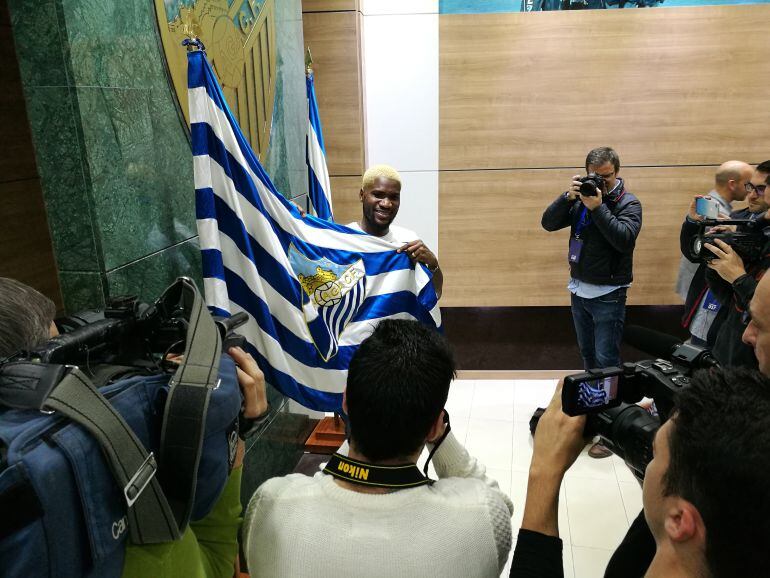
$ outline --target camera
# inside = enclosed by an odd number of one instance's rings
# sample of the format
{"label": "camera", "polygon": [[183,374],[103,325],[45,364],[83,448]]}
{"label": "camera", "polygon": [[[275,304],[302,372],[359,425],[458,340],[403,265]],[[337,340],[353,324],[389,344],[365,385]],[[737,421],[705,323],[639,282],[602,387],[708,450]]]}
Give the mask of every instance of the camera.
{"label": "camera", "polygon": [[581,195],[586,196],[597,196],[597,189],[603,192],[606,190],[606,183],[603,177],[600,176],[595,173],[591,173],[586,176],[579,179],[581,185],[579,190]]}
{"label": "camera", "polygon": [[[151,370],[164,369],[172,371],[177,367],[173,363],[164,368],[169,353],[182,353],[185,346],[188,322],[185,312],[187,295],[179,281],[173,284],[152,304],[140,302],[136,296],[120,296],[112,299],[104,310],[87,310],[55,321],[60,334],[33,350],[21,353],[22,357],[50,364],[75,365],[95,377],[95,367],[102,365],[121,366]],[[241,312],[228,317],[212,316],[221,336],[224,351],[233,346],[243,346],[246,340],[233,331],[248,320],[248,314]]]}
{"label": "camera", "polygon": [[[622,368],[603,368],[565,377],[562,393],[563,411],[569,415],[587,415],[585,436],[600,435],[603,444],[624,460],[638,479],[643,480],[645,470],[652,457],[652,443],[656,432],[662,423],[668,419],[673,408],[675,393],[690,384],[690,378],[696,370],[719,366],[709,350],[690,344],[681,344],[676,347],[668,360],[656,359],[624,364]],[[654,416],[637,404],[645,396],[654,400],[658,415]]]}
{"label": "camera", "polygon": [[[698,231],[689,242],[689,257],[695,261],[709,262],[717,257],[703,245],[707,243],[714,244],[714,240],[719,239],[731,246],[744,262],[751,262],[760,259],[767,240],[761,224],[755,220],[727,220],[705,219],[698,223]],[[708,228],[722,225],[737,225],[738,231],[729,231],[709,232]]]}

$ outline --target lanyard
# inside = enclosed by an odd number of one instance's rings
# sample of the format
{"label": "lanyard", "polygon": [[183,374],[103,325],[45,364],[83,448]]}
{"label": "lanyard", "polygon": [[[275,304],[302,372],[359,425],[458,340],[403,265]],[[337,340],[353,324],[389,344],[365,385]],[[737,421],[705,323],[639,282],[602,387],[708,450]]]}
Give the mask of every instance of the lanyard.
{"label": "lanyard", "polygon": [[579,238],[581,234],[585,227],[589,224],[590,220],[590,215],[589,217],[587,209],[584,205],[579,219],[575,227],[575,237]]}
{"label": "lanyard", "polygon": [[[584,204],[579,220],[575,226],[575,238],[579,238],[586,226],[590,224],[591,220],[590,216]],[[625,194],[626,191],[624,187],[621,192],[615,200],[611,202],[617,203]]]}

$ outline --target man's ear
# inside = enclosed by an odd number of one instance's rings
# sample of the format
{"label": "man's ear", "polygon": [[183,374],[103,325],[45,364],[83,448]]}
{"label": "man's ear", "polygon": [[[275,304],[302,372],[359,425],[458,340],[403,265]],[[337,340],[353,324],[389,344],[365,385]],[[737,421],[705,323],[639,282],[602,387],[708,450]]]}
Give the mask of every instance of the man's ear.
{"label": "man's ear", "polygon": [[442,410],[432,424],[427,436],[426,442],[433,442],[437,440],[443,432],[444,416],[444,410]]}
{"label": "man's ear", "polygon": [[359,192],[359,200],[363,202],[364,196],[364,191],[362,187]]}
{"label": "man's ear", "polygon": [[346,398],[346,390],[343,391],[342,409],[345,414],[348,414],[348,410]]}
{"label": "man's ear", "polygon": [[705,525],[699,511],[692,503],[681,498],[673,498],[667,508],[664,528],[670,540],[675,543],[681,543],[696,539],[700,539],[705,541]]}

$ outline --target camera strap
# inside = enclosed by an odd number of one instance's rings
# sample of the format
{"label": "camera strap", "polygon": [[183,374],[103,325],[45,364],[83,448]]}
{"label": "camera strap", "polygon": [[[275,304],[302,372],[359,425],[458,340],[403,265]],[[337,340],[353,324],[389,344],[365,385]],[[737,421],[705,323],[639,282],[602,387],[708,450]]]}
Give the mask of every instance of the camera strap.
{"label": "camera strap", "polygon": [[323,472],[351,483],[373,487],[396,489],[410,488],[433,483],[434,482],[422,474],[416,464],[408,464],[389,466],[375,465],[357,461],[343,455],[334,453],[324,469]]}
{"label": "camera strap", "polygon": [[428,466],[438,448],[451,431],[451,427],[448,412],[443,410],[445,429],[441,437],[434,443],[424,466],[424,474],[414,463],[390,466],[375,465],[355,460],[338,453],[333,454],[323,471],[328,474],[351,483],[373,487],[387,488],[396,490],[420,486],[434,483],[434,481],[427,477]]}

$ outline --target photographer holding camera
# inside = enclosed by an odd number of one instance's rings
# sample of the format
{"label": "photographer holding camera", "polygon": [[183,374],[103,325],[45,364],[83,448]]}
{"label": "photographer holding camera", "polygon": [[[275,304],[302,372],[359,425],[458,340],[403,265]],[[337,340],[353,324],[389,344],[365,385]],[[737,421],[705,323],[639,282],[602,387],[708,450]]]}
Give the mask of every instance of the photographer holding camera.
{"label": "photographer holding camera", "polygon": [[[451,432],[444,406],[456,370],[452,352],[445,337],[416,321],[383,320],[361,345],[351,360],[343,406],[349,418],[349,455],[334,454],[323,471],[310,478],[299,473],[269,480],[256,491],[249,504],[244,525],[244,547],[251,575],[271,577],[361,576],[374,577],[396,576],[497,577],[504,568],[511,545],[511,501]],[[415,465],[425,446],[430,450],[439,480],[429,480]]]}
{"label": "photographer holding camera", "polygon": [[[746,224],[737,226],[738,233],[751,234],[751,252],[726,239],[714,238],[713,242],[704,242],[700,258],[706,264],[705,277],[709,292],[700,301],[708,300],[710,293],[719,305],[719,311],[708,333],[706,344],[711,346],[714,356],[722,365],[757,368],[757,361],[751,349],[740,340],[745,328],[743,315],[754,293],[758,281],[770,266],[770,244],[762,229],[767,227],[766,220],[753,213]],[[760,188],[764,192],[768,175],[757,170],[752,172],[749,168],[738,175],[736,181],[746,194],[759,197]],[[688,249],[687,244],[692,242],[693,231],[697,231],[698,221],[703,218],[692,210],[682,228],[682,250],[686,256]],[[718,226],[709,232],[724,233]],[[733,232],[727,231],[728,236]]]}
{"label": "photographer holding camera", "polygon": [[[633,278],[633,250],[642,225],[642,208],[638,199],[626,189],[623,179],[619,177],[620,163],[617,153],[610,147],[600,147],[588,152],[585,163],[587,177],[574,176],[569,190],[559,196],[544,212],[541,223],[545,230],[553,232],[570,226],[568,259],[570,270],[570,279],[567,287],[571,294],[571,309],[579,347],[585,369],[620,366],[620,345],[624,327],[626,294]],[[604,457],[611,455],[597,446],[591,453],[592,457]]]}
{"label": "photographer holding camera", "polygon": [[[647,551],[625,552],[626,560],[617,561],[617,551],[604,576],[693,577],[765,576],[770,560],[770,503],[766,498],[770,457],[770,380],[750,370],[715,369],[696,373],[690,384],[678,393],[672,417],[658,429],[653,445],[654,457],[647,467],[643,490],[644,516],[654,538],[654,554],[650,563]],[[558,532],[558,493],[563,477],[582,449],[585,417],[570,417],[562,412],[561,392],[559,387],[536,430],[524,515],[510,572],[511,578],[546,578],[563,576],[561,553],[562,545]],[[629,532],[641,531],[636,521]],[[720,425],[715,436],[714,423]]]}
{"label": "photographer holding camera", "polygon": [[[138,545],[127,541],[121,569],[123,577],[142,577],[189,576],[230,578],[233,574],[237,557],[237,537],[241,522],[240,494],[242,466],[244,455],[244,441],[239,439],[236,446],[228,446],[229,451],[235,450],[231,471],[222,491],[209,513],[201,519],[192,521],[178,540],[160,543]],[[32,288],[12,279],[0,277],[0,363],[22,351],[31,351],[59,334],[53,320],[56,310],[52,301]],[[227,350],[237,365],[237,376],[243,398],[242,416],[248,422],[253,422],[266,415],[268,408],[264,376],[252,356],[237,346]],[[4,450],[0,455],[0,474],[6,466]],[[167,356],[173,364],[181,361],[180,356]],[[6,449],[1,440],[0,449]]]}
{"label": "photographer holding camera", "polygon": [[618,154],[608,146],[589,151],[585,162],[587,177],[574,176],[569,190],[559,196],[544,212],[541,223],[545,230],[553,232],[570,226],[568,259],[571,276],[568,285],[572,302],[572,312],[579,346],[585,369],[620,365],[620,346],[625,316],[626,292],[632,281],[633,255],[636,239],[642,226],[642,209],[639,200],[626,189],[623,179],[618,176],[620,165]]}
{"label": "photographer holding camera", "polygon": [[[707,263],[703,259],[712,257],[712,253],[707,250],[701,255],[694,256],[692,249],[693,237],[698,234],[700,225],[704,220],[704,216],[698,213],[698,203],[709,203],[718,210],[711,216],[720,219],[743,219],[756,218],[766,207],[763,196],[754,194],[747,184],[759,175],[759,167],[756,172],[747,163],[740,161],[727,161],[718,168],[715,174],[714,188],[705,196],[696,196],[692,201],[680,231],[680,245],[682,256],[677,284],[677,292],[685,299],[685,305],[682,325],[690,331],[692,343],[700,346],[713,345],[716,335],[725,315],[721,301],[706,282]],[[749,198],[749,208],[743,211],[733,211],[732,203],[742,200]]]}

